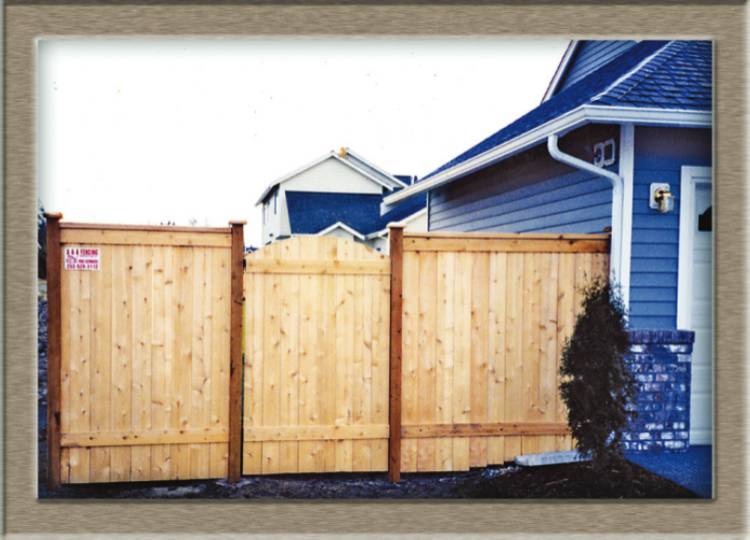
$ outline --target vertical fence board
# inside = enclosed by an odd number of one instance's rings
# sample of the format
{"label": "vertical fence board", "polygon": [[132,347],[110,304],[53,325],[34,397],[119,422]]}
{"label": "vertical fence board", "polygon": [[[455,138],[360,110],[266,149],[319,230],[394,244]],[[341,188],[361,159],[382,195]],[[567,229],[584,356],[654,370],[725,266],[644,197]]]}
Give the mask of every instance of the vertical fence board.
{"label": "vertical fence board", "polygon": [[[454,319],[455,323],[453,389],[453,424],[471,422],[471,395],[470,397],[472,319],[471,315],[473,256],[469,253],[458,253],[456,257],[455,282],[455,312]],[[470,439],[465,437],[458,437],[453,439],[453,460],[454,470],[467,470],[470,465]]]}
{"label": "vertical fence board", "polygon": [[[560,254],[559,260],[557,308],[558,317],[557,332],[557,345],[559,352],[556,362],[557,386],[559,387],[561,380],[559,372],[560,368],[560,359],[567,340],[572,333],[574,323],[575,297],[575,264],[576,254]],[[567,410],[563,401],[558,392],[556,399],[556,422],[567,422]],[[570,449],[570,438],[566,435],[557,435],[556,444],[564,450]]]}
{"label": "vertical fence board", "polygon": [[[488,421],[488,370],[489,342],[488,331],[489,289],[489,253],[478,253],[473,256],[471,306],[471,362],[469,383],[470,387],[470,418],[472,422],[480,423]],[[487,439],[483,437],[472,437],[470,441],[470,466],[475,467],[487,466]]]}
{"label": "vertical fence board", "polygon": [[[541,254],[541,271],[540,335],[539,379],[540,414],[544,422],[555,422],[556,404],[558,392],[557,379],[557,306],[558,284],[558,268],[559,256],[555,254]],[[539,436],[539,451],[544,452],[556,450],[555,436],[551,435]]]}
{"label": "vertical fence board", "polygon": [[[112,273],[104,270],[94,273],[92,291],[92,323],[91,330],[92,334],[91,397],[91,431],[96,433],[111,432],[110,390],[111,392],[111,325],[110,308],[112,301]],[[110,478],[110,465],[111,453],[110,448],[92,448],[90,458],[90,479],[94,482],[108,482]],[[103,268],[107,269],[111,268],[111,253],[108,249],[101,254],[101,261]]]}
{"label": "vertical fence board", "polygon": [[[403,289],[402,328],[403,333],[402,344],[402,386],[399,398],[402,413],[401,417],[403,424],[413,424],[418,422],[418,407],[420,397],[418,391],[418,360],[419,356],[418,339],[419,317],[418,319],[419,297],[415,294],[406,294],[406,291],[418,290],[420,277],[419,270],[419,256],[414,253],[404,253],[403,258]],[[417,470],[417,440],[403,439],[400,442],[400,471],[411,472]]]}
{"label": "vertical fence board", "polygon": [[[454,345],[454,318],[453,314],[455,275],[455,255],[451,253],[437,253],[437,259],[436,310],[436,400],[438,408],[436,422],[443,424],[451,424],[453,411],[452,400]],[[435,442],[436,446],[436,470],[443,471],[451,471],[453,467],[453,441],[449,438],[437,438]]]}
{"label": "vertical fence board", "polygon": [[[169,401],[166,389],[167,369],[167,338],[166,325],[167,307],[166,262],[166,249],[155,249],[153,255],[152,301],[151,352],[151,418],[152,428],[162,430],[167,429],[167,409]],[[151,470],[150,475],[153,480],[169,479],[169,445],[154,445],[151,449]]]}
{"label": "vertical fence board", "polygon": [[[314,308],[316,287],[322,285],[315,275],[300,275],[300,326],[299,353],[300,357],[299,416],[299,424],[303,426],[314,425],[316,421],[314,414],[314,403],[318,395],[316,391],[317,379],[315,368],[317,331],[314,316]],[[316,441],[300,441],[298,445],[299,472],[315,472],[317,467],[317,456],[321,454],[320,444]],[[309,242],[299,244],[300,257],[307,258],[312,258],[317,255],[316,246]],[[268,279],[268,275],[256,274],[255,279],[261,280]],[[332,322],[335,328],[335,314]],[[333,355],[333,350],[328,353]],[[258,315],[263,316],[261,311]]]}
{"label": "vertical fence board", "polygon": [[[506,312],[506,285],[507,253],[491,253],[490,258],[490,272],[488,302],[488,314],[489,318],[488,331],[488,351],[490,364],[488,371],[488,422],[505,422],[505,370],[506,336],[505,328]],[[505,446],[503,437],[489,437],[487,441],[488,451],[487,461],[491,464],[502,464],[505,460]]]}
{"label": "vertical fence board", "polygon": [[[539,366],[538,362],[539,344],[539,333],[540,279],[538,268],[539,255],[535,253],[524,253],[524,261],[522,326],[523,338],[523,364],[521,368],[523,385],[523,409],[520,419],[539,419]],[[538,438],[534,436],[521,436],[521,450],[523,454],[538,453]]]}
{"label": "vertical fence board", "polygon": [[[372,446],[372,470],[379,471],[389,471],[391,443],[397,442],[400,449],[400,430],[401,346],[401,325],[400,302],[396,302],[399,309],[398,321],[392,328],[390,324],[391,302],[391,276],[378,276],[373,279],[373,311],[372,383],[373,421],[376,425],[388,425],[391,413],[390,404],[395,401],[397,410],[393,412],[393,416],[397,416],[396,424],[389,428],[389,439],[374,439]],[[395,286],[400,299],[401,289],[401,270],[396,270],[399,275]],[[393,353],[398,357],[393,367],[398,373],[392,377],[390,361]],[[398,344],[397,349],[391,349],[391,337],[395,332]],[[400,465],[400,458],[393,457],[394,466]],[[392,400],[391,396],[398,396],[398,400]],[[395,431],[398,431],[398,437],[393,436]]]}
{"label": "vertical fence board", "polygon": [[[419,280],[418,325],[418,353],[417,368],[419,372],[417,390],[419,398],[417,412],[417,420],[419,424],[436,424],[436,383],[435,360],[435,334],[436,312],[435,306],[436,272],[436,253],[419,253],[419,260],[420,273]],[[436,447],[434,439],[419,439],[417,443],[417,471],[434,471],[436,467]]]}
{"label": "vertical fence board", "polygon": [[[133,308],[132,327],[133,352],[132,359],[132,431],[137,432],[149,431],[151,427],[150,411],[151,407],[150,377],[151,365],[151,304],[151,255],[149,246],[138,246],[133,249],[133,281],[131,303]],[[131,451],[131,481],[144,481],[150,479],[151,461],[151,447],[147,445],[133,447]]]}
{"label": "vertical fence board", "polygon": [[[255,426],[262,425],[262,413],[263,401],[262,397],[264,353],[263,313],[264,299],[263,276],[245,273],[244,277],[246,300],[246,332],[248,332],[246,340],[246,356],[244,386],[244,425],[245,431]],[[243,474],[260,474],[262,470],[262,443],[243,441]],[[305,364],[304,352],[300,352],[300,394],[303,395],[303,388],[306,381],[303,368]],[[300,411],[301,417],[305,417]],[[301,301],[306,297],[302,296]]]}
{"label": "vertical fence board", "polygon": [[[282,276],[280,292],[281,316],[280,324],[281,340],[281,355],[279,359],[281,370],[281,387],[280,426],[298,425],[298,379],[299,365],[297,353],[299,312],[299,275]],[[298,472],[298,441],[286,441],[280,443],[280,472]],[[299,250],[297,244],[284,244],[282,248],[282,258],[297,258]]]}

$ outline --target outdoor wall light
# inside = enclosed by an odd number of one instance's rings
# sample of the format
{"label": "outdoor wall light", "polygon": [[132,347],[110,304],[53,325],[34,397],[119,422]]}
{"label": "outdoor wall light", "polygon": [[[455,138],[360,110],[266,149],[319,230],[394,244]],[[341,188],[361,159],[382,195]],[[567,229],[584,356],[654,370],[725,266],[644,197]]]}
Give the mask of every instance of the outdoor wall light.
{"label": "outdoor wall light", "polygon": [[671,193],[669,184],[665,183],[650,183],[650,193],[649,204],[650,208],[655,209],[661,213],[666,213],[671,212],[674,208],[674,195]]}

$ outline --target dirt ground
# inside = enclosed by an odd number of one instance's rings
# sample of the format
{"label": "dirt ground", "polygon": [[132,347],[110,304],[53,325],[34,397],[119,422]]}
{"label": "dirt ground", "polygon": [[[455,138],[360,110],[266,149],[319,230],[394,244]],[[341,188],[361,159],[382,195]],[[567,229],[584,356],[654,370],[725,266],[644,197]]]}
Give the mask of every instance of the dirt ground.
{"label": "dirt ground", "polygon": [[247,477],[234,485],[222,480],[153,482],[67,485],[54,492],[47,491],[45,480],[47,475],[46,450],[46,375],[47,319],[46,300],[39,298],[38,364],[39,384],[38,402],[39,426],[38,443],[39,473],[38,492],[40,498],[141,498],[152,499],[227,498],[302,499],[333,498],[382,499],[467,498],[695,498],[695,493],[627,461],[603,474],[595,474],[587,463],[525,468],[510,464],[449,474],[438,473],[404,474],[399,484],[391,484],[384,473],[358,474],[320,474]]}

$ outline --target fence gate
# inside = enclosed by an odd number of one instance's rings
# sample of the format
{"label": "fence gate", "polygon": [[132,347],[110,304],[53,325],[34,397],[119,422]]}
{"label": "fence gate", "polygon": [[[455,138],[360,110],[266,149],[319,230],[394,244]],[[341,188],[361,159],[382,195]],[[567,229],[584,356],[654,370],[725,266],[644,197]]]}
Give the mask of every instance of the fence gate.
{"label": "fence gate", "polygon": [[49,388],[51,484],[226,477],[228,464],[229,414],[231,229],[157,228],[91,225],[59,223],[59,215],[48,221],[50,320]]}
{"label": "fence gate", "polygon": [[247,256],[244,280],[245,300],[245,362],[244,383],[243,474],[269,474],[290,472],[386,471],[388,455],[388,400],[390,263],[388,258],[351,241],[328,237],[304,236],[277,242]]}

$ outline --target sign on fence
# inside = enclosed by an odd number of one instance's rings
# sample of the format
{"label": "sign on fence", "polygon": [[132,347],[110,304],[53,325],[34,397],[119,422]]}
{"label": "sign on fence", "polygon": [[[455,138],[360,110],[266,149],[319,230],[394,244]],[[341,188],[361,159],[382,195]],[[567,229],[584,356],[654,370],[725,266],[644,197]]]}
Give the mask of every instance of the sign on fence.
{"label": "sign on fence", "polygon": [[65,270],[87,270],[100,271],[100,251],[98,247],[64,247],[64,266]]}

